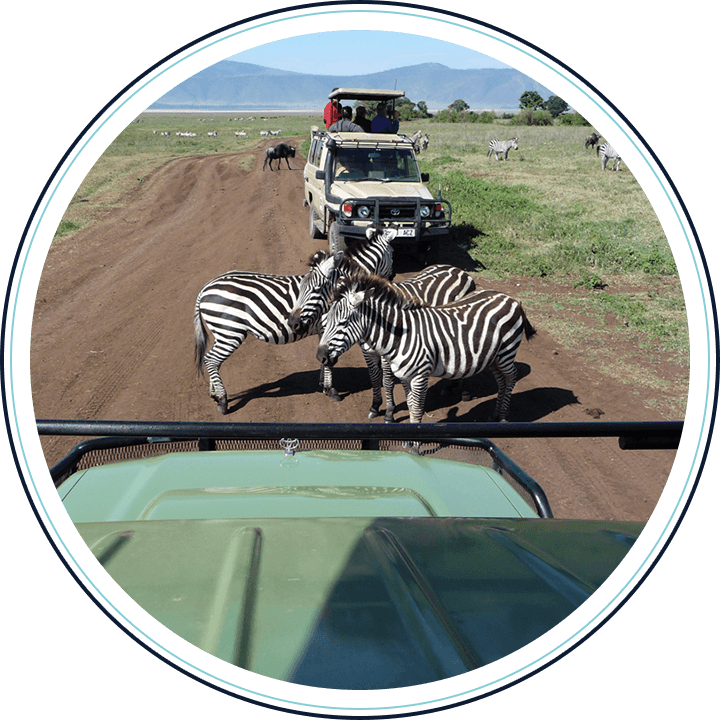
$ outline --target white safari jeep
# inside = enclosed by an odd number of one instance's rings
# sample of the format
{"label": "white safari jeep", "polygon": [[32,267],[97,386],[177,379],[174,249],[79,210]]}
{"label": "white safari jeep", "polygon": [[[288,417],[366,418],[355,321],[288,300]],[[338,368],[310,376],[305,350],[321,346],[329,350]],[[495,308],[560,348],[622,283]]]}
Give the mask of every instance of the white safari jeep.
{"label": "white safari jeep", "polygon": [[[333,132],[313,128],[311,145],[304,171],[304,204],[309,207],[309,227],[312,238],[328,237],[331,252],[344,249],[351,240],[365,236],[367,225],[377,223],[392,223],[399,229],[393,245],[409,245],[424,255],[436,249],[441,238],[448,235],[451,221],[451,206],[439,195],[435,198],[425,185],[429,176],[420,173],[412,141],[404,135],[391,133]],[[389,104],[391,117],[393,100],[404,95],[402,91],[347,89],[340,88],[330,94],[330,100],[382,101]]]}

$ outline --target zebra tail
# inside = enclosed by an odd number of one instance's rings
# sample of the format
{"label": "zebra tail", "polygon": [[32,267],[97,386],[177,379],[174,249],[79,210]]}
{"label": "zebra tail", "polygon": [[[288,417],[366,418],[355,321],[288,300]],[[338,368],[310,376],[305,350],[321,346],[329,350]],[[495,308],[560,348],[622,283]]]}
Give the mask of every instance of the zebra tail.
{"label": "zebra tail", "polygon": [[204,376],[203,361],[207,347],[207,340],[208,336],[200,315],[199,302],[199,296],[195,308],[194,317],[195,339],[195,359],[198,375]]}
{"label": "zebra tail", "polygon": [[521,306],[521,310],[523,319],[523,329],[527,341],[531,340],[533,336],[535,336],[537,332],[536,330],[529,321],[524,311]]}

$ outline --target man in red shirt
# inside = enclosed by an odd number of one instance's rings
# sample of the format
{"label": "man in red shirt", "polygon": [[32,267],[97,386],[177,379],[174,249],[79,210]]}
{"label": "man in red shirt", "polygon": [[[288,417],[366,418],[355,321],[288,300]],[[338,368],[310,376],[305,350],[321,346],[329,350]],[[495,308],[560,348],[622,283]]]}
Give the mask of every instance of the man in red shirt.
{"label": "man in red shirt", "polygon": [[[330,100],[325,107],[323,116],[327,129],[341,118],[341,106],[337,100]],[[339,88],[333,88],[333,91],[337,90]]]}

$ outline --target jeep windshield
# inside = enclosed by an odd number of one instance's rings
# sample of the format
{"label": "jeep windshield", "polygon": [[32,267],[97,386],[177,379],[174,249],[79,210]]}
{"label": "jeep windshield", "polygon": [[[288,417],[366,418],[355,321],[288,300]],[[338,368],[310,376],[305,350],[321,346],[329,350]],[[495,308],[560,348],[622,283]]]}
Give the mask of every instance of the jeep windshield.
{"label": "jeep windshield", "polygon": [[421,180],[417,165],[411,148],[404,147],[390,148],[378,148],[338,147],[336,156],[334,177],[336,181],[345,181],[416,182]]}

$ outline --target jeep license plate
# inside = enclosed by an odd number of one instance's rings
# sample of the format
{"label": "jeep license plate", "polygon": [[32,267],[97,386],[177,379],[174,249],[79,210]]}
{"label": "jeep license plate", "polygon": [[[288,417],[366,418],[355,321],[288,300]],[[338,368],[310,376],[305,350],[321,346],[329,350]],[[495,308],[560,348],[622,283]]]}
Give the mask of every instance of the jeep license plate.
{"label": "jeep license plate", "polygon": [[415,228],[399,228],[397,234],[398,237],[415,237]]}

